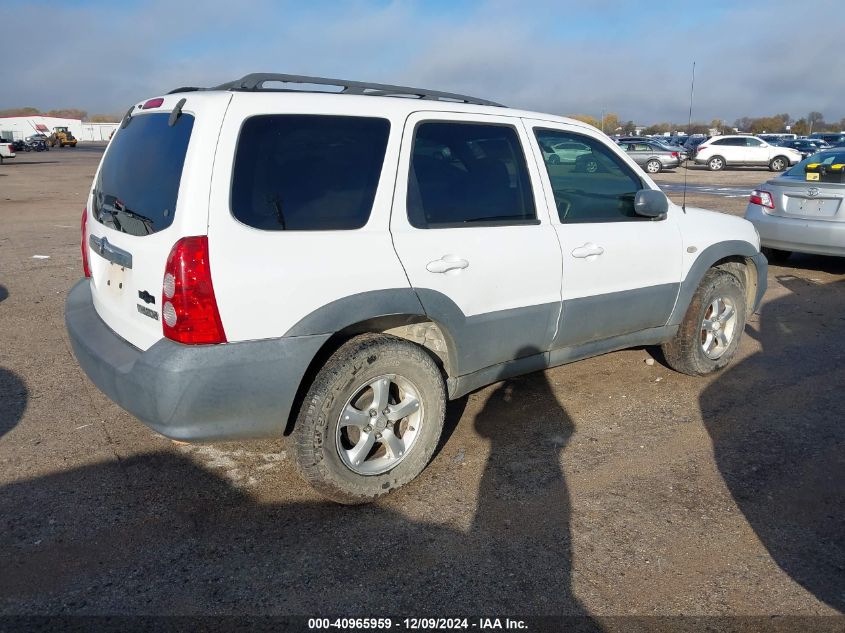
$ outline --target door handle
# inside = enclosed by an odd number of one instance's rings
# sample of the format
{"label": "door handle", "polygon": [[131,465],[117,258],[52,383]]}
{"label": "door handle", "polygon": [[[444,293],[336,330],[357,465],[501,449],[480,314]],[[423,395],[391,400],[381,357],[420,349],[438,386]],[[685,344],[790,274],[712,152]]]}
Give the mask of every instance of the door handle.
{"label": "door handle", "polygon": [[589,242],[574,249],[571,253],[574,258],[584,258],[588,259],[592,257],[599,256],[604,253],[604,248]]}
{"label": "door handle", "polygon": [[466,269],[469,265],[469,261],[454,255],[448,254],[439,259],[428,263],[426,268],[429,272],[436,273],[447,273],[451,271],[458,271],[462,269]]}

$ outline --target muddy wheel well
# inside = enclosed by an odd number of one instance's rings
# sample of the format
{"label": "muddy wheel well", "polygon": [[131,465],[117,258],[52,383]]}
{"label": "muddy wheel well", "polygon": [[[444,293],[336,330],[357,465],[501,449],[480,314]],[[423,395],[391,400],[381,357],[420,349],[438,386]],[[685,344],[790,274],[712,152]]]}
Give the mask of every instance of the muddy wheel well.
{"label": "muddy wheel well", "polygon": [[451,360],[454,351],[450,346],[449,340],[442,327],[424,316],[414,315],[387,315],[366,320],[353,324],[337,332],[326,341],[314,357],[302,378],[285,427],[284,433],[285,437],[292,432],[302,404],[313,381],[317,374],[327,361],[342,345],[355,336],[366,333],[380,333],[387,334],[411,341],[426,349],[441,369],[446,380],[452,375],[453,364]]}
{"label": "muddy wheel well", "polygon": [[715,263],[712,267],[724,270],[732,274],[738,278],[744,284],[746,295],[746,302],[749,315],[753,308],[756,296],[758,284],[758,276],[757,269],[753,262],[750,258],[739,256],[732,256],[723,259]]}

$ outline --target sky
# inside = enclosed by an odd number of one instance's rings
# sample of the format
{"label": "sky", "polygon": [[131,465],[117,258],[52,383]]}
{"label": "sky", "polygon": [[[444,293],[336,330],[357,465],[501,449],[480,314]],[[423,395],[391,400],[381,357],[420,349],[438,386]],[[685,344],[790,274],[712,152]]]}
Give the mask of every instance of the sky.
{"label": "sky", "polygon": [[740,117],[788,113],[797,119],[812,111],[822,112],[828,122],[845,118],[845,73],[841,69],[845,24],[841,0],[742,0],[675,0],[671,2],[625,0],[475,0],[301,0],[290,2],[282,0],[0,0],[6,35],[12,39],[0,59],[0,108],[31,106],[44,110],[73,107],[96,113],[120,114],[134,102],[182,86],[213,86],[251,72],[275,72],[333,77],[423,87],[487,98],[514,107],[558,114],[586,113],[599,118],[603,110],[640,124],[687,121],[692,63],[696,62],[693,119],[708,122],[716,118],[731,122]]}

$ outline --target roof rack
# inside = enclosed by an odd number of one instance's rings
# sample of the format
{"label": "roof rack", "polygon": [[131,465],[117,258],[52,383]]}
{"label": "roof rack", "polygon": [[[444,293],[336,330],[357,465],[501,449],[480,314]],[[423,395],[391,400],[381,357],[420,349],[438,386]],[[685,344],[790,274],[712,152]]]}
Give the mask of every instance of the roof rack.
{"label": "roof rack", "polygon": [[208,89],[189,87],[183,87],[172,91],[167,94],[201,90],[221,90],[244,91],[312,92],[293,88],[263,88],[266,82],[335,86],[343,88],[338,94],[346,94],[376,96],[390,96],[413,97],[426,100],[433,100],[502,107],[502,104],[487,100],[459,94],[435,91],[410,87],[307,76],[269,73],[252,73],[238,79]]}

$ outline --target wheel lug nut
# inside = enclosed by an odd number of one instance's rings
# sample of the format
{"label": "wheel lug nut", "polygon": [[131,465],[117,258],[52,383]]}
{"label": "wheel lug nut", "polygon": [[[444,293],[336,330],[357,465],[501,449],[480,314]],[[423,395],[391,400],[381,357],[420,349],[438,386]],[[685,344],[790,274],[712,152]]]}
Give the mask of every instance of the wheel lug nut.
{"label": "wheel lug nut", "polygon": [[364,431],[367,433],[368,433],[372,431],[372,427],[369,425],[368,425],[364,427]]}
{"label": "wheel lug nut", "polygon": [[371,417],[375,417],[379,414],[378,413],[376,409],[370,409],[369,412],[369,416]]}

